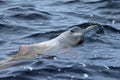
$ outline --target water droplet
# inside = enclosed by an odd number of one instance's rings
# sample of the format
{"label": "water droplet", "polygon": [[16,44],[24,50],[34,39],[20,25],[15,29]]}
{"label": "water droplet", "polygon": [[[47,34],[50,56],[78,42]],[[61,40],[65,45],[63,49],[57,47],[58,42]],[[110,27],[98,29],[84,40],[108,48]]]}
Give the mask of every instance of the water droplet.
{"label": "water droplet", "polygon": [[114,21],[113,19],[112,24],[115,24],[115,20]]}
{"label": "water droplet", "polygon": [[74,80],[74,76],[71,76],[71,80]]}
{"label": "water droplet", "polygon": [[55,60],[58,58],[56,57],[52,58]]}
{"label": "water droplet", "polygon": [[115,51],[111,49],[110,49],[111,52]]}
{"label": "water droplet", "polygon": [[87,66],[83,63],[79,63],[84,67],[85,67]]}
{"label": "water droplet", "polygon": [[53,78],[49,76],[46,78],[51,79]]}
{"label": "water droplet", "polygon": [[104,65],[104,66],[106,69],[110,69],[108,66]]}
{"label": "water droplet", "polygon": [[92,13],[90,16],[91,17],[93,17]]}
{"label": "water droplet", "polygon": [[58,71],[61,71],[61,69],[58,69]]}
{"label": "water droplet", "polygon": [[29,66],[25,67],[22,68],[27,69],[31,71],[33,70],[33,68]]}
{"label": "water droplet", "polygon": [[87,78],[88,76],[88,74],[84,73],[83,76],[83,78]]}
{"label": "water droplet", "polygon": [[28,68],[31,72],[33,69],[32,67],[28,67]]}

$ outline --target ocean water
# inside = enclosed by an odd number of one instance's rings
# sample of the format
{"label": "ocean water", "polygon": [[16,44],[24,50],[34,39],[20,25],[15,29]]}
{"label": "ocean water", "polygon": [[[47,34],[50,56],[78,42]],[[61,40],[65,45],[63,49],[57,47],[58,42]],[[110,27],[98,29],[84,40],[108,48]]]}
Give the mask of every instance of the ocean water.
{"label": "ocean water", "polygon": [[75,47],[69,49],[65,52],[59,51],[51,53],[45,54],[36,58],[20,60],[9,63],[13,65],[6,67],[0,69],[0,80],[120,80],[120,0],[0,0],[0,59],[1,61],[15,55],[18,50],[20,45],[36,43],[54,38],[64,31],[75,25],[77,25],[82,28],[85,28],[91,25],[95,24],[99,25],[99,29],[94,30],[89,33],[85,35],[83,43]]}

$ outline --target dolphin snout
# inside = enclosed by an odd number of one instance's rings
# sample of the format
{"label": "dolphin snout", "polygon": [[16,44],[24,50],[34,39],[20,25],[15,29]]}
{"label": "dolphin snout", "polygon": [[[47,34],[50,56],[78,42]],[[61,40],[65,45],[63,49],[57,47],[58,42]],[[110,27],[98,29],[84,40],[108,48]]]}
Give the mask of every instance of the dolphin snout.
{"label": "dolphin snout", "polygon": [[93,30],[99,26],[97,25],[93,25],[89,26],[87,28],[83,29],[83,34],[85,34],[92,30]]}

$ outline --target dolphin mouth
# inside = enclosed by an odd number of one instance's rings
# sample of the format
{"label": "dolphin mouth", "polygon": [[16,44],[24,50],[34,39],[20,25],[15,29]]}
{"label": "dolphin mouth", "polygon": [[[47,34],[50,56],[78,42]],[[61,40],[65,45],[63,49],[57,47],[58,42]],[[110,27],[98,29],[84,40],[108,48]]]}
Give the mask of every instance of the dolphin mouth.
{"label": "dolphin mouth", "polygon": [[78,43],[78,45],[83,43],[83,37],[82,40],[81,39]]}

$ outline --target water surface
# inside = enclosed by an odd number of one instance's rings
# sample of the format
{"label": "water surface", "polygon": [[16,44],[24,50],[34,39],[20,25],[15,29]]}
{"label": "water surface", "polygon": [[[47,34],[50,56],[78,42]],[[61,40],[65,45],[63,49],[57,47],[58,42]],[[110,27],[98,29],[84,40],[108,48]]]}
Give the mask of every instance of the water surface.
{"label": "water surface", "polygon": [[82,44],[67,50],[66,52],[59,51],[53,53],[49,53],[43,56],[36,58],[21,60],[14,62],[14,65],[4,69],[0,69],[0,80],[99,80],[97,79],[106,80],[119,80],[120,78],[120,63],[119,65],[120,59],[120,25],[120,1],[118,0],[51,0],[15,0],[1,0],[0,3],[0,56],[0,60],[8,58],[12,55],[14,55],[16,51],[18,51],[20,45],[24,44],[28,44],[35,43],[51,39],[57,36],[61,33],[69,28],[74,25],[78,25],[79,27],[84,28],[95,23],[95,24],[99,24],[100,29],[93,31],[85,36],[84,42]]}

